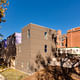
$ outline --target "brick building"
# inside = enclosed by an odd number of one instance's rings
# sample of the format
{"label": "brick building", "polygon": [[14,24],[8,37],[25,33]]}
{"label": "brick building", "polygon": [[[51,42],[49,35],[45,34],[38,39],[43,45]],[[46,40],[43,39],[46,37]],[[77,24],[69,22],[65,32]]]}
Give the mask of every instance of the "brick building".
{"label": "brick building", "polygon": [[76,27],[78,28],[74,28],[72,29],[67,31],[67,46],[68,48],[73,47],[80,47],[80,27]]}
{"label": "brick building", "polygon": [[[30,72],[30,73],[43,67],[37,63],[36,64],[37,58],[37,57],[41,57],[38,55],[40,55],[44,58],[45,62],[48,56],[49,57],[53,58],[54,50],[55,48],[59,48],[63,49],[67,47],[67,49],[74,47],[80,47],[80,27],[74,28],[72,30],[68,30],[67,34],[62,35],[61,32],[61,30],[56,31],[56,30],[51,29],[41,26],[34,24],[29,24],[23,28],[21,33],[15,33],[11,35],[8,38],[7,36],[7,40],[2,40],[4,41],[0,42],[0,56],[3,56],[4,59],[9,66],[14,67],[17,69],[18,69],[25,72]],[[77,52],[77,49],[76,50]]]}
{"label": "brick building", "polygon": [[62,37],[61,30],[59,30],[57,31],[56,40],[57,44],[56,45],[57,48],[61,48],[62,46]]}
{"label": "brick building", "polygon": [[62,36],[60,29],[58,32],[57,37],[57,48],[69,48],[78,47],[76,48],[80,47],[80,27],[76,27],[78,28],[74,28],[72,29],[67,31],[67,34],[63,34]]}
{"label": "brick building", "polygon": [[53,55],[52,48],[56,48],[55,42],[56,44],[55,40],[56,34],[56,30],[51,29],[41,26],[34,24],[29,24],[23,28],[22,31],[22,43],[18,45],[17,46],[17,54],[16,59],[15,63],[16,61],[15,66],[15,68],[21,70],[25,72],[33,72],[37,69],[41,68],[43,66],[39,65],[41,66],[37,66],[36,61],[36,57],[40,54],[43,58],[44,56],[45,61],[47,59],[45,58],[49,56],[52,57]]}
{"label": "brick building", "polygon": [[15,58],[17,54],[16,47],[17,45],[21,43],[21,37],[22,39],[21,34],[22,33],[15,33],[7,37],[7,45],[6,56],[6,60],[10,67],[14,67],[15,63]]}
{"label": "brick building", "polygon": [[64,34],[62,36],[62,40],[61,44],[62,42],[62,47],[60,48],[67,48],[67,36],[68,35]]}
{"label": "brick building", "polygon": [[62,36],[61,30],[58,30],[56,36],[56,44],[57,42],[56,47],[59,48],[66,48],[67,46],[67,38],[66,34],[63,34]]}
{"label": "brick building", "polygon": [[14,67],[16,54],[16,45],[20,44],[21,42],[21,33],[15,33],[7,37],[7,39],[2,40],[0,43],[0,48],[1,46],[0,53],[0,58],[3,59],[5,65],[9,67]]}

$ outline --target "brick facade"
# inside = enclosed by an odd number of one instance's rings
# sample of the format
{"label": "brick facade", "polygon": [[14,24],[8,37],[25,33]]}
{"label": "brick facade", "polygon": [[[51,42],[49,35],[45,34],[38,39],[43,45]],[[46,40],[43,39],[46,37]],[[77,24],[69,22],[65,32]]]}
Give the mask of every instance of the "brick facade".
{"label": "brick facade", "polygon": [[57,45],[56,43],[57,48],[61,48],[62,46],[62,37],[61,30],[58,30],[56,35],[57,39],[56,38]]}
{"label": "brick facade", "polygon": [[27,26],[22,29],[22,44],[18,45],[17,48],[17,50],[16,63],[15,68],[16,68],[25,72],[33,72],[40,67],[40,68],[43,66],[37,66],[36,61],[35,63],[36,59],[36,57],[40,54],[43,58],[44,56],[45,61],[46,59],[46,57],[50,56],[51,58],[53,54],[52,53],[52,47],[55,48],[56,46],[55,47],[55,42],[54,37],[56,33],[56,30],[54,30],[47,28],[37,25],[33,24],[28,24]]}
{"label": "brick facade", "polygon": [[68,49],[70,47],[80,47],[80,27],[76,27],[78,28],[73,28],[72,30],[68,30],[67,35],[67,45]]}
{"label": "brick facade", "polygon": [[72,29],[67,31],[67,34],[64,34],[62,35],[60,30],[57,31],[57,48],[67,48],[80,47],[80,27],[76,27],[78,28],[74,28]]}
{"label": "brick facade", "polygon": [[5,60],[6,61],[9,63],[6,63],[24,72],[30,72],[28,73],[34,72],[34,71],[39,69],[43,67],[41,65],[37,65],[36,60],[37,60],[37,56],[40,57],[37,55],[41,55],[44,58],[45,62],[47,57],[51,57],[51,58],[53,57],[54,49],[57,48],[65,48],[80,47],[80,27],[74,28],[72,30],[68,30],[67,33],[67,34],[62,35],[61,32],[61,30],[56,31],[56,30],[51,29],[41,26],[34,24],[29,24],[23,28],[21,33],[15,33],[11,35],[7,38],[7,46],[8,47],[4,48],[4,41],[1,42],[0,45],[1,48],[0,49],[1,54],[3,53],[6,55],[4,56],[3,54],[3,56]]}

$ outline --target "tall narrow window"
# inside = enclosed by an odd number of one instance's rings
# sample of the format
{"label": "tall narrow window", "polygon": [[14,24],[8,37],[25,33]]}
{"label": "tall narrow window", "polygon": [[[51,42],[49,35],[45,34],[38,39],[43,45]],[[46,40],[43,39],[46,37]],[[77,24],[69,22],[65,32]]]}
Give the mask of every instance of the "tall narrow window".
{"label": "tall narrow window", "polygon": [[27,34],[27,38],[30,38],[30,29],[28,29]]}
{"label": "tall narrow window", "polygon": [[47,39],[47,32],[44,32],[45,39]]}
{"label": "tall narrow window", "polygon": [[45,45],[44,48],[45,54],[47,51],[47,45]]}

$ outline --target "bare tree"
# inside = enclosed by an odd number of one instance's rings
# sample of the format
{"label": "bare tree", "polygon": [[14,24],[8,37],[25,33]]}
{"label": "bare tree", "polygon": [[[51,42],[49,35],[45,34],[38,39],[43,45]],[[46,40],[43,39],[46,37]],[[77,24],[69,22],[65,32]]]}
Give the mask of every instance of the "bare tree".
{"label": "bare tree", "polygon": [[[66,54],[63,50],[63,53],[60,53],[59,50],[58,52],[56,48],[51,49],[53,50],[53,55],[57,60],[58,61],[60,62],[60,66],[49,65],[51,64],[49,63],[53,60],[49,57],[47,57],[45,62],[45,59],[40,55],[41,54],[37,55],[36,60],[36,64],[40,65],[41,64],[42,65],[44,69],[44,73],[43,74],[39,73],[38,72],[37,79],[40,80],[75,80],[70,76],[73,74],[78,75],[76,76],[80,76],[80,72],[75,70],[77,69],[75,68],[78,68],[80,71],[80,60],[79,56],[75,56],[71,54],[67,53]],[[64,64],[69,61],[71,63],[68,63],[72,66],[70,67],[64,67]]]}

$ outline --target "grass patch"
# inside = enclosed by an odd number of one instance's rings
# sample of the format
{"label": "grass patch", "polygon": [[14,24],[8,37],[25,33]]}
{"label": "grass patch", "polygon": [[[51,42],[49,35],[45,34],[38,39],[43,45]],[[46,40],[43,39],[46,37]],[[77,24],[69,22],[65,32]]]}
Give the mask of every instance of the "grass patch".
{"label": "grass patch", "polygon": [[28,75],[17,70],[13,69],[8,69],[0,73],[8,80],[21,80],[28,76]]}

